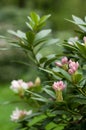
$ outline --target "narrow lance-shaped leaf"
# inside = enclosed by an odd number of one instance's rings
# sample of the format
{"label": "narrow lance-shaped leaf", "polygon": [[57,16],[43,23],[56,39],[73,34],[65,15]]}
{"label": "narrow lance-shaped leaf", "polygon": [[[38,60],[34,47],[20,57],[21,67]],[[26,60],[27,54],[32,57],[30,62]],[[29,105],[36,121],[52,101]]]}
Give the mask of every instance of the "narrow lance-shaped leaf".
{"label": "narrow lance-shaped leaf", "polygon": [[26,33],[26,35],[27,39],[30,44],[33,44],[34,39],[35,35],[33,32],[30,31]]}
{"label": "narrow lance-shaped leaf", "polygon": [[45,29],[47,30],[43,30],[37,33],[35,38],[35,42],[44,38],[47,36],[48,36],[48,35],[51,31],[51,29]]}
{"label": "narrow lance-shaped leaf", "polygon": [[46,15],[42,17],[41,18],[39,22],[39,25],[45,23],[45,21],[52,15],[48,14],[50,15]]}
{"label": "narrow lance-shaped leaf", "polygon": [[56,97],[54,92],[48,89],[44,88],[43,90],[49,95],[53,98],[55,99]]}
{"label": "narrow lance-shaped leaf", "polygon": [[34,12],[33,11],[30,15],[32,19],[35,23],[36,25],[38,23],[40,19],[39,15]]}
{"label": "narrow lance-shaped leaf", "polygon": [[45,119],[47,118],[47,116],[43,114],[41,115],[40,115],[36,117],[35,117],[30,121],[28,125],[31,126],[32,126],[38,123],[39,122],[40,122]]}
{"label": "narrow lance-shaped leaf", "polygon": [[21,32],[23,31],[17,30],[17,32],[16,32],[12,30],[8,30],[9,33],[14,35],[15,36],[19,38],[25,38],[26,39],[25,33]]}
{"label": "narrow lance-shaped leaf", "polygon": [[33,29],[31,25],[27,22],[26,21],[26,25],[30,28],[29,29],[33,31]]}

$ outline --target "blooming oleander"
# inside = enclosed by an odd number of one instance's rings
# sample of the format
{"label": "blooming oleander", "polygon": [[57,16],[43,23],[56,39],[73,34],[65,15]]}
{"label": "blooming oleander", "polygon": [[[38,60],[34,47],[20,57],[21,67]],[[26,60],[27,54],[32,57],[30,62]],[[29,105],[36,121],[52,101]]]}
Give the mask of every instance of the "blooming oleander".
{"label": "blooming oleander", "polygon": [[11,116],[10,116],[12,121],[16,122],[21,119],[22,119],[26,116],[32,114],[32,110],[27,111],[25,110],[19,110],[17,107],[13,112]]}

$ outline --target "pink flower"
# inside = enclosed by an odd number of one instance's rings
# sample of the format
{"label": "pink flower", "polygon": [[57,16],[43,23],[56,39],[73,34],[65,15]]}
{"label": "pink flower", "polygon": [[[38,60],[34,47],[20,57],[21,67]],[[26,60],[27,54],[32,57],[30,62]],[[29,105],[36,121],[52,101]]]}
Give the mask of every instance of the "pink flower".
{"label": "pink flower", "polygon": [[11,87],[10,87],[15,93],[19,93],[19,91],[26,90],[28,88],[28,84],[26,83],[22,80],[13,80],[11,83]]}
{"label": "pink flower", "polygon": [[32,81],[30,81],[27,83],[28,87],[29,88],[34,86],[34,85]]}
{"label": "pink flower", "polygon": [[59,82],[54,82],[53,87],[54,90],[56,91],[60,91],[64,89],[66,87],[64,83],[62,82],[64,81],[57,81]]}
{"label": "pink flower", "polygon": [[63,57],[61,60],[62,65],[63,64],[67,64],[68,62],[68,58],[67,57]]}
{"label": "pink flower", "polygon": [[16,110],[13,111],[11,116],[10,116],[12,121],[18,122],[17,121],[21,119],[22,119],[26,116],[32,114],[32,110],[27,111],[25,110],[19,110],[17,107]]}
{"label": "pink flower", "polygon": [[84,43],[86,43],[86,36],[83,37]]}
{"label": "pink flower", "polygon": [[69,74],[73,74],[74,72],[74,70],[73,69],[69,69],[68,72]]}
{"label": "pink flower", "polygon": [[76,72],[79,66],[79,63],[77,62],[75,62],[71,60],[69,62],[69,71],[68,69],[69,74],[72,74]]}
{"label": "pink flower", "polygon": [[55,62],[55,65],[59,67],[62,67],[62,64],[59,62]]}

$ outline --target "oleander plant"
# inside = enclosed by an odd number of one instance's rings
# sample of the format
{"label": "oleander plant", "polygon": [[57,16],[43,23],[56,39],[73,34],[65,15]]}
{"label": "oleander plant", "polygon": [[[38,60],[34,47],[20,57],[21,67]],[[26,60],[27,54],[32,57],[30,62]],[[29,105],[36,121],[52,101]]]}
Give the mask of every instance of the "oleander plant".
{"label": "oleander plant", "polygon": [[[73,15],[73,17],[72,15],[73,20],[67,20],[78,26],[81,30],[77,31],[76,32],[78,36],[73,38],[69,38],[68,40],[64,40],[62,44],[58,38],[53,38],[53,35],[51,35],[51,29],[46,29],[46,20],[52,15],[45,15],[41,17],[37,14],[33,12],[27,17],[28,21],[26,22],[27,28],[26,32],[23,32],[19,30],[16,32],[9,30],[9,33],[13,35],[14,37],[10,39],[9,37],[8,42],[11,43],[15,46],[23,50],[30,62],[26,63],[28,68],[30,65],[33,69],[34,68],[41,73],[42,73],[43,78],[41,79],[37,74],[37,77],[34,82],[30,81],[25,82],[23,79],[16,80],[12,80],[10,88],[17,96],[23,100],[28,103],[28,112],[26,109],[22,110],[19,109],[18,106],[16,108],[12,113],[10,117],[12,122],[16,122],[18,127],[14,130],[85,130],[86,128],[86,16],[84,20],[83,20]],[[55,50],[59,48],[62,50],[58,52],[56,51],[48,51],[53,49],[54,48]],[[1,37],[4,38],[6,37]],[[30,105],[30,110],[29,108]]]}

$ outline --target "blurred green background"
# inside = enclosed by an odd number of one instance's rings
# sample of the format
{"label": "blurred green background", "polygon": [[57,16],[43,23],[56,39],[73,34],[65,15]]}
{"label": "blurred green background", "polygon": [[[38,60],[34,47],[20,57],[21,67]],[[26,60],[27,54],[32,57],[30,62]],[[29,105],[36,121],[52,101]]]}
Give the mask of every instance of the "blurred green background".
{"label": "blurred green background", "polygon": [[[66,21],[65,19],[71,19],[72,14],[82,18],[84,18],[86,11],[86,0],[0,0],[0,35],[11,36],[9,35],[8,35],[7,30],[11,29],[16,31],[17,29],[19,30],[26,31],[27,29],[25,23],[26,20],[27,22],[27,15],[31,14],[30,13],[30,12],[35,11],[41,15],[47,14],[51,14],[51,17],[47,23],[47,28],[52,28],[54,37],[59,38],[60,38],[62,42],[63,40],[76,35],[74,31],[76,28],[74,25]],[[22,78],[26,80],[34,80],[36,76],[35,70],[32,69],[22,64],[18,63],[18,62],[22,61],[23,62],[27,62],[28,60],[24,53],[20,50],[16,48],[12,47],[10,47],[8,43],[5,40],[1,39],[0,40],[0,48],[6,47],[9,49],[5,50],[0,50],[0,96],[0,129],[3,130],[12,130],[14,129],[14,125],[17,125],[10,122],[10,116],[11,112],[15,107],[17,105],[21,108],[23,108],[25,104],[21,103],[11,103],[13,104],[8,103],[9,100],[12,101],[16,99],[17,101],[17,99],[13,94],[9,88],[11,80],[15,79],[19,79]],[[34,72],[34,77],[33,75]],[[26,107],[27,109],[27,104]]]}

